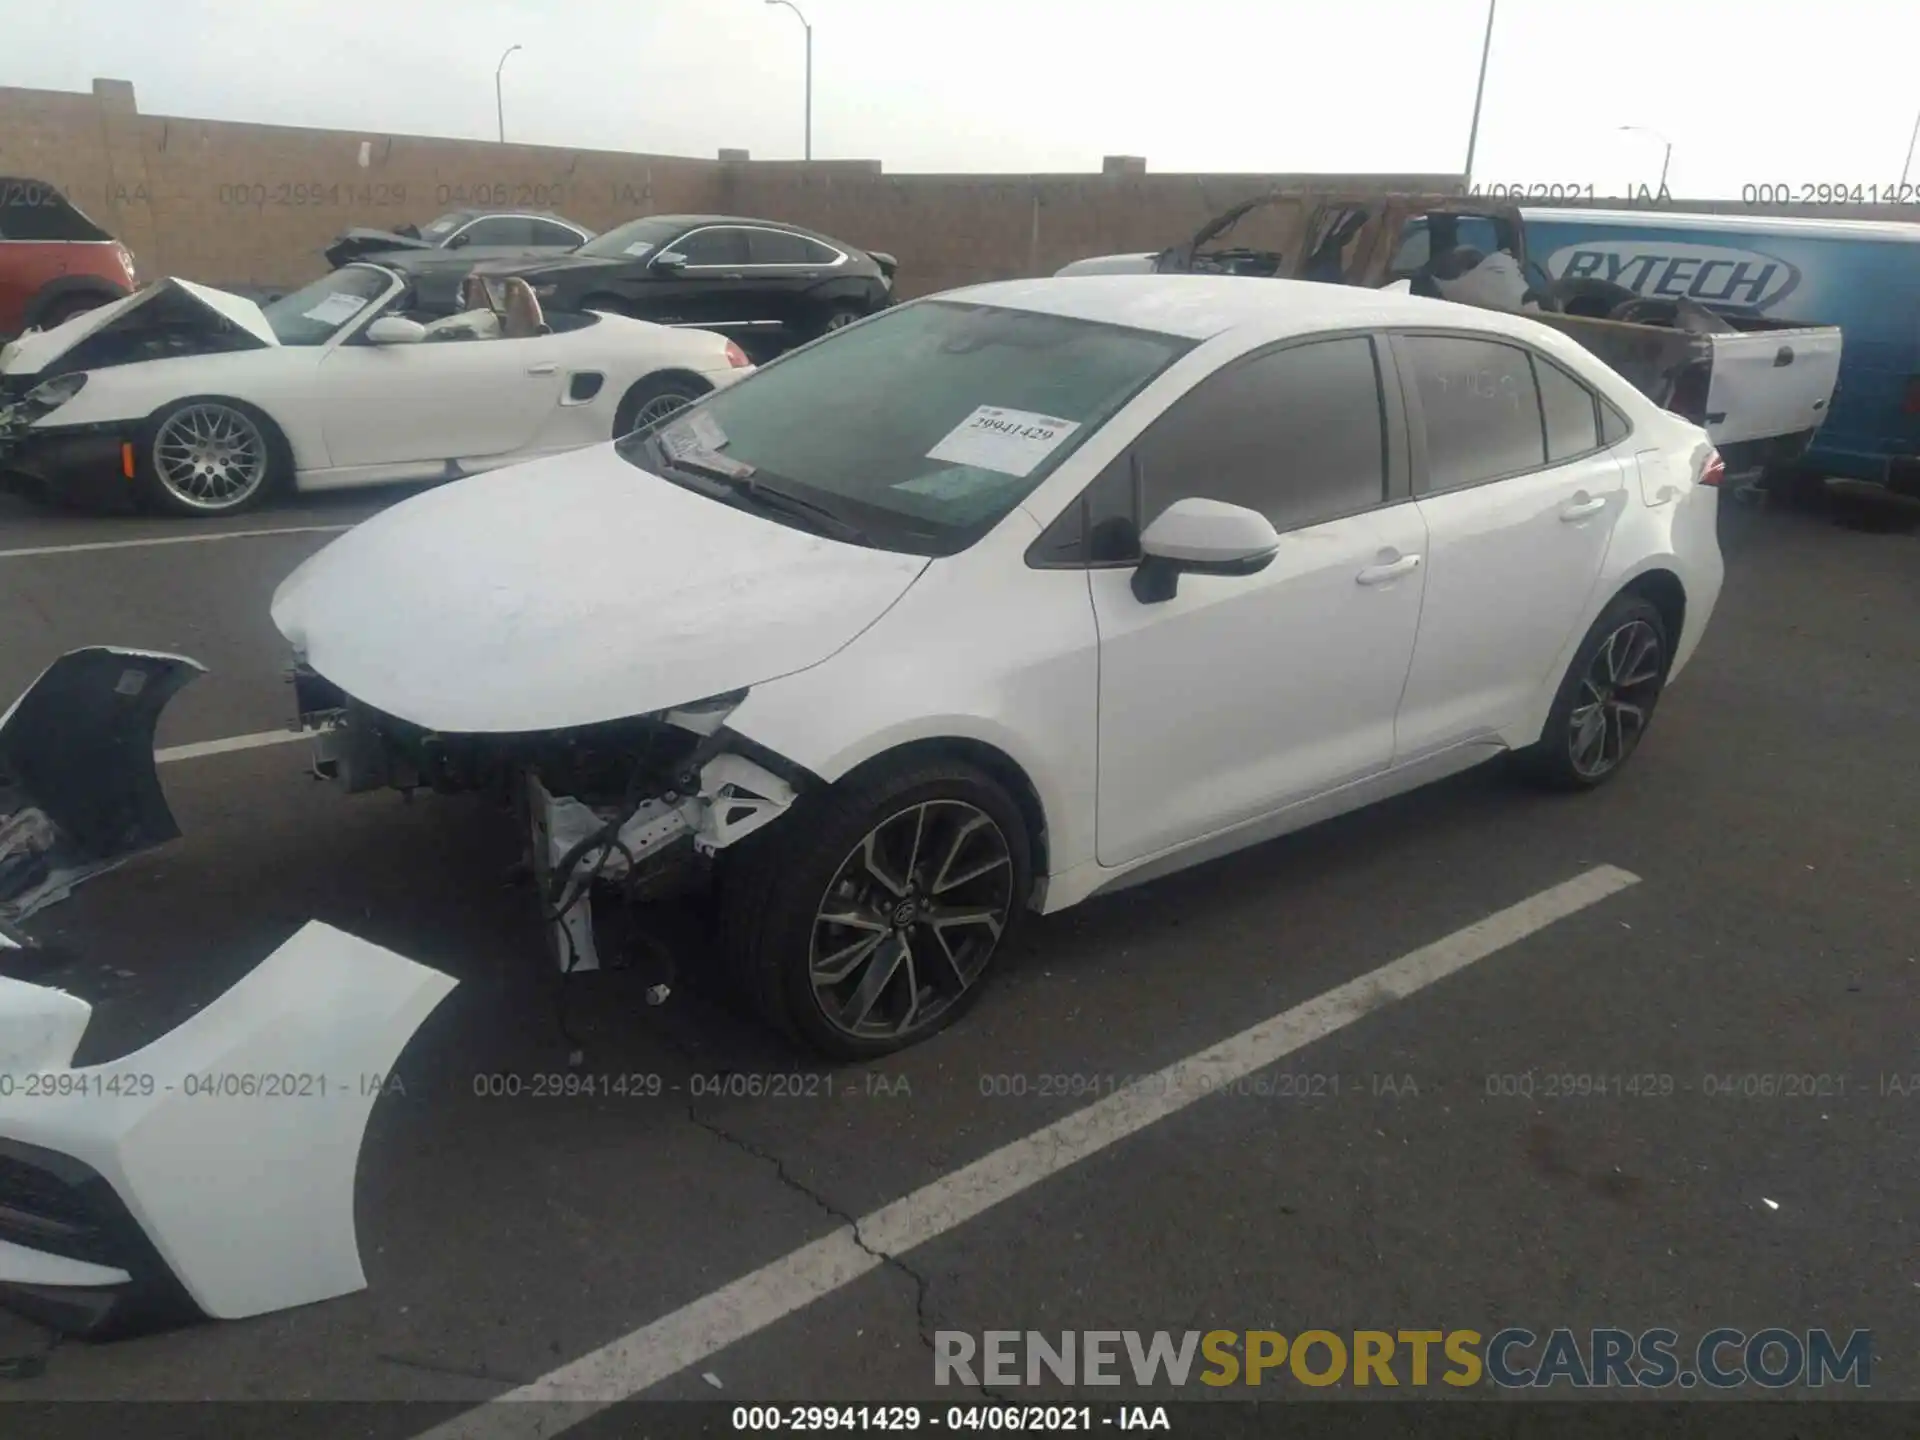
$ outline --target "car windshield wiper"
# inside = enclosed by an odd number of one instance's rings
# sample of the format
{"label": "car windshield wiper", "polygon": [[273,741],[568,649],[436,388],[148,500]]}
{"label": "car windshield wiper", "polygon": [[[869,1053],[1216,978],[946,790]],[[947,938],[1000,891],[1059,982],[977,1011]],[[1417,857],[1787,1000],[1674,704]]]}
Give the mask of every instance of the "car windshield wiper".
{"label": "car windshield wiper", "polygon": [[676,470],[717,484],[719,495],[797,520],[832,538],[859,545],[871,545],[871,541],[863,531],[828,508],[789,492],[772,488],[748,475],[735,474],[716,466],[703,465],[695,458],[670,456],[654,435],[647,435],[645,443],[658,471]]}

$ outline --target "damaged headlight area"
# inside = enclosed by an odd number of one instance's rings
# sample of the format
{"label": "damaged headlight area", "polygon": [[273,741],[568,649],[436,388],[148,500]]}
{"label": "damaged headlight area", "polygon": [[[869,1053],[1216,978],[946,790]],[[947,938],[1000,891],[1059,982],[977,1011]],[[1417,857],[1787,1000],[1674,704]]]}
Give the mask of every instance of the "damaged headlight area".
{"label": "damaged headlight area", "polygon": [[525,734],[446,734],[434,732],[360,704],[303,664],[292,670],[301,726],[315,731],[313,771],[353,794],[378,789],[489,794],[514,807],[522,823],[557,966],[567,972],[601,968],[592,915],[595,894],[616,896],[624,903],[662,899],[705,884],[712,856],[781,817],[812,777],[725,728],[726,717],[746,698],[743,690],[605,724]]}

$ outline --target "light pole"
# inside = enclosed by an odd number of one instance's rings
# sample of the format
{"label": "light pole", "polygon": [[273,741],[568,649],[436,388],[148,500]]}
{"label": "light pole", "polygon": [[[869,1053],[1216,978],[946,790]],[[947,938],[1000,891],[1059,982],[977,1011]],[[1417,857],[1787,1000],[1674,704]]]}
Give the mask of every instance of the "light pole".
{"label": "light pole", "polygon": [[1915,151],[1916,142],[1920,142],[1920,114],[1917,114],[1913,131],[1910,140],[1909,147],[1901,175],[1901,187],[1905,187]]}
{"label": "light pole", "polygon": [[504,118],[501,79],[501,73],[507,60],[511,54],[523,48],[518,44],[514,44],[503,54],[496,69],[496,106],[499,143],[504,143]]}
{"label": "light pole", "polygon": [[1497,0],[1489,0],[1488,14],[1472,118],[1465,170],[1465,179],[1470,192],[1474,159],[1492,36]]}
{"label": "light pole", "polygon": [[1626,125],[1618,127],[1620,131],[1641,133],[1662,141],[1665,147],[1663,162],[1659,183],[1655,193],[1656,198],[1666,193],[1666,185],[1673,146],[1671,141],[1660,132],[1641,126]]}
{"label": "light pole", "polygon": [[812,60],[812,32],[810,23],[792,0],[765,0],[768,5],[785,6],[799,18],[805,32],[806,54],[805,142],[805,160],[811,161]]}

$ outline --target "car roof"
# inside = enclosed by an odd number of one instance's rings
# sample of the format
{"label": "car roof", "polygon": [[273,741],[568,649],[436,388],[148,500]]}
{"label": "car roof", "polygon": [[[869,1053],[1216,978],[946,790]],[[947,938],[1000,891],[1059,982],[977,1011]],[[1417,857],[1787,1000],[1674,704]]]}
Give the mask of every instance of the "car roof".
{"label": "car roof", "polygon": [[1233,276],[1158,274],[1150,275],[1085,275],[987,283],[947,292],[937,298],[1037,312],[1203,340],[1246,326],[1280,334],[1395,325],[1444,325],[1526,336],[1537,336],[1538,328],[1522,316],[1397,293],[1330,283]]}
{"label": "car roof", "polygon": [[1793,237],[1891,241],[1901,243],[1920,243],[1920,224],[1894,220],[1839,219],[1751,214],[1649,210],[1598,210],[1583,208],[1523,207],[1520,212],[1524,221],[1577,222],[1652,230],[1692,230],[1751,235],[1772,235]]}
{"label": "car roof", "polygon": [[465,220],[497,216],[549,219],[566,225],[570,228],[593,234],[592,228],[550,209],[499,206],[491,207],[468,207],[454,208],[440,212],[436,219],[454,217]]}
{"label": "car roof", "polygon": [[736,215],[698,214],[656,214],[634,218],[640,220],[665,222],[688,227],[711,225],[737,225],[767,228],[822,240],[841,248],[847,248],[845,243],[826,234],[791,222]]}

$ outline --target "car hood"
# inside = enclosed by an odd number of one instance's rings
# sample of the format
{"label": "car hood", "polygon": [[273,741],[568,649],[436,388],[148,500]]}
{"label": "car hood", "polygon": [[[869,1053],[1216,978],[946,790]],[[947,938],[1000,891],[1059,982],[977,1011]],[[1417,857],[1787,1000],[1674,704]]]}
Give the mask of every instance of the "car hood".
{"label": "car hood", "polygon": [[267,347],[277,347],[279,342],[259,305],[246,298],[176,278],[167,278],[145,287],[131,295],[80,314],[48,330],[29,332],[0,350],[0,375],[33,375],[43,371],[90,337],[126,324],[143,309],[168,292],[182,294],[212,321],[230,322]]}
{"label": "car hood", "polygon": [[335,239],[323,253],[329,264],[335,268],[378,254],[433,249],[432,243],[416,236],[406,236],[396,232],[357,227],[348,229]]}
{"label": "car hood", "polygon": [[358,701],[387,714],[441,733],[523,733],[600,723],[698,701],[810,667],[831,656],[882,615],[926,568],[927,560],[821,538],[687,490],[627,463],[609,444],[458,481],[399,504],[334,541],[292,573],[272,599],[273,622],[308,666]]}

